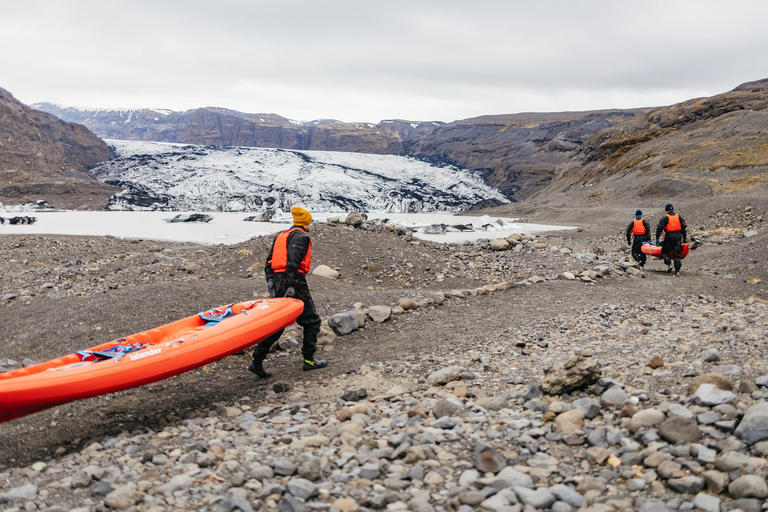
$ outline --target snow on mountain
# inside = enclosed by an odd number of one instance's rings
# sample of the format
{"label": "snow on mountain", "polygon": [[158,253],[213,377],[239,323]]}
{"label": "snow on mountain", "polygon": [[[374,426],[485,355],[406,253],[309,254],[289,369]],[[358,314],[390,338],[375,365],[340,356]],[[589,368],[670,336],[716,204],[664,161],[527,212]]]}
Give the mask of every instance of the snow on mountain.
{"label": "snow on mountain", "polygon": [[307,151],[238,147],[200,146],[163,143],[109,140],[117,156],[91,170],[99,181],[125,188],[110,199],[108,210],[254,211],[270,208],[288,209],[295,204],[301,204],[315,211],[347,211],[415,213],[430,212],[460,212],[477,203],[484,201],[509,202],[502,194],[465,170],[453,167],[439,167],[408,157],[354,153]]}

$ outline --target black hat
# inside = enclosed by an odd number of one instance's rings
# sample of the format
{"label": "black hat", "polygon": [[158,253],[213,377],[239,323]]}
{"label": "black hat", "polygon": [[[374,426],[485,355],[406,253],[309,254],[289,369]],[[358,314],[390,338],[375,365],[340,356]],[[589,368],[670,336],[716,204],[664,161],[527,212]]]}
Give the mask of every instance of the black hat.
{"label": "black hat", "polygon": [[642,217],[642,211],[639,209],[637,209],[636,212],[636,217]]}
{"label": "black hat", "polygon": [[665,207],[665,211],[672,211],[674,208],[672,204],[667,204]]}

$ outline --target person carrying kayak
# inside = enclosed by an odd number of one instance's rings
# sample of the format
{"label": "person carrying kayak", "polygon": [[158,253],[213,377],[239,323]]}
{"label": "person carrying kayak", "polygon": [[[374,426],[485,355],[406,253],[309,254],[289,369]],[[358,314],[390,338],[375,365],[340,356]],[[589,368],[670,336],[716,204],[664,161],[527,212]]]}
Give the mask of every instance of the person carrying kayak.
{"label": "person carrying kayak", "polygon": [[[642,210],[637,209],[634,220],[629,225],[626,230],[627,244],[631,244],[631,254],[633,259],[639,263],[640,267],[644,267],[647,257],[642,251],[642,244],[651,241],[651,235],[650,226],[647,220],[643,218]],[[632,235],[634,235],[634,241],[632,242]]]}
{"label": "person carrying kayak", "polygon": [[[303,208],[294,206],[291,211],[293,218],[293,227],[282,232],[275,238],[268,255],[265,270],[269,297],[291,297],[301,300],[305,307],[296,322],[303,328],[303,370],[307,371],[327,367],[327,361],[314,360],[316,350],[317,336],[320,330],[321,320],[316,311],[305,276],[309,272],[311,261],[311,242],[308,232],[313,219],[310,212]],[[272,375],[263,369],[263,363],[271,347],[282,336],[282,329],[256,345],[253,352],[253,359],[248,369],[260,378],[268,378]]]}
{"label": "person carrying kayak", "polygon": [[681,269],[681,258],[682,244],[686,242],[687,236],[686,230],[687,226],[685,221],[680,215],[675,212],[672,203],[665,206],[665,214],[660,220],[657,226],[656,233],[656,243],[659,244],[660,236],[663,230],[665,234],[662,244],[661,252],[664,263],[668,266],[667,273],[672,272],[672,264],[670,260],[670,252],[674,263],[674,267],[675,277],[678,277]]}

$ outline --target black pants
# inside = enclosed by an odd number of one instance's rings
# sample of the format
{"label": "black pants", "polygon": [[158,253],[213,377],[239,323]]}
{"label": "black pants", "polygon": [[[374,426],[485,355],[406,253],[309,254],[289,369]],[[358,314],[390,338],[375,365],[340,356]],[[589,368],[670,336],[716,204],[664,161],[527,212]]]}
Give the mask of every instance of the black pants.
{"label": "black pants", "polygon": [[676,272],[680,270],[682,264],[680,255],[682,251],[682,234],[679,232],[666,233],[662,246],[662,256],[665,264],[669,265],[671,264],[670,253],[672,253],[672,259],[674,262],[674,267]]}
{"label": "black pants", "polygon": [[643,253],[641,249],[643,243],[651,241],[647,235],[638,235],[634,237],[633,243],[631,249],[631,253],[634,260],[639,263],[642,268],[645,265],[647,258],[646,254]]}
{"label": "black pants", "polygon": [[[300,275],[295,291],[295,298],[304,302],[304,307],[303,311],[296,321],[303,329],[303,338],[302,353],[305,360],[313,361],[317,343],[317,336],[320,330],[321,320],[316,311],[309,289],[308,285],[304,276]],[[260,361],[264,360],[273,344],[278,340],[285,329],[282,329],[255,345],[253,356],[254,359]],[[277,297],[283,297],[288,286],[282,278],[280,274],[276,274],[275,279],[275,289]]]}

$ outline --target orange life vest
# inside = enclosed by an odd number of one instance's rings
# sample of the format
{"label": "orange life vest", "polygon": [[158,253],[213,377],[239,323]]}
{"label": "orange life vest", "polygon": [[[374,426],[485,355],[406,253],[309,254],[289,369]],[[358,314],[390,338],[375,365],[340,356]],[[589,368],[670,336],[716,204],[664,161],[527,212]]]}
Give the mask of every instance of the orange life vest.
{"label": "orange life vest", "polygon": [[666,233],[674,232],[678,232],[682,230],[681,223],[678,214],[668,214],[667,212],[668,222],[665,228]]}
{"label": "orange life vest", "polygon": [[647,234],[646,231],[643,221],[643,219],[637,219],[635,220],[634,221],[634,226],[633,224],[632,234],[637,235],[642,235]]}
{"label": "orange life vest", "polygon": [[[295,231],[299,231],[306,232],[300,228],[294,228],[283,232],[278,235],[273,246],[273,250],[272,257],[269,262],[272,269],[275,273],[285,272],[287,263],[287,240],[290,234]],[[306,254],[300,263],[298,270],[301,274],[308,274],[311,263],[311,240]]]}

